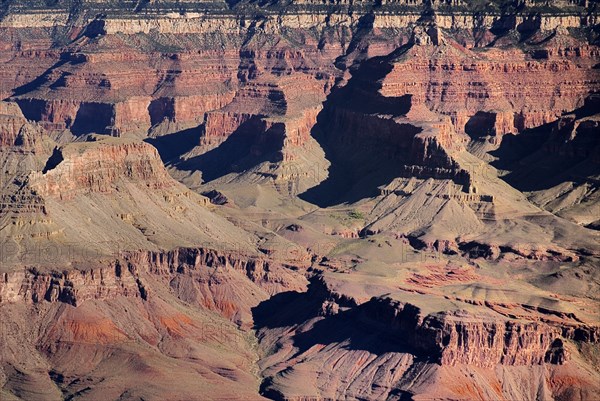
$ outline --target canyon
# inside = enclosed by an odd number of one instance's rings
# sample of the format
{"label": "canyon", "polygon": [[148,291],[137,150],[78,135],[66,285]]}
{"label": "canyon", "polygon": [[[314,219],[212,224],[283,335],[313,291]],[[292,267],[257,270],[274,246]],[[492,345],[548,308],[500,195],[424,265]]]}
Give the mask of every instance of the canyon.
{"label": "canyon", "polygon": [[424,0],[319,2],[315,1],[9,0],[0,3],[0,332],[0,400],[202,400],[593,401],[600,398],[600,128],[600,59],[597,1]]}

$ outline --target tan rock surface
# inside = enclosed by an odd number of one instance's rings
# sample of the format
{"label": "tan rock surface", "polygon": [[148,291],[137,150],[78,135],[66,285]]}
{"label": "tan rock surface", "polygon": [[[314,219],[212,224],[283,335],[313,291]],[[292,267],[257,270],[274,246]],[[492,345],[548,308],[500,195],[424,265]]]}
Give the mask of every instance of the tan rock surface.
{"label": "tan rock surface", "polygon": [[593,2],[488,1],[303,2],[91,1],[9,1],[0,5],[0,197],[0,398],[12,400],[227,400],[329,400],[594,401],[600,397],[600,350],[598,211],[598,16]]}

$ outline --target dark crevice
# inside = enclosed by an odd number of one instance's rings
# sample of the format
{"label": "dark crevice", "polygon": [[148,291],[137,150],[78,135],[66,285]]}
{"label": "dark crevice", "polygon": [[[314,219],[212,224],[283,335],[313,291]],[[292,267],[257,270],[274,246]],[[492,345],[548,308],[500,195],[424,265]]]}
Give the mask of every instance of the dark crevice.
{"label": "dark crevice", "polygon": [[43,174],[45,174],[49,171],[57,167],[64,159],[61,151],[59,148],[55,148],[51,156],[47,161],[45,166],[42,171]]}

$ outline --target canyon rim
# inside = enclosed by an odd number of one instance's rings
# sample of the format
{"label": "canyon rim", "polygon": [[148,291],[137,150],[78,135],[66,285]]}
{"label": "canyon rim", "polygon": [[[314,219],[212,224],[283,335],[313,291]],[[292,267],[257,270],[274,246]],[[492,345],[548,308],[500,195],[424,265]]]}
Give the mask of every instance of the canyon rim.
{"label": "canyon rim", "polygon": [[0,401],[108,400],[473,401],[599,401],[600,389],[600,2],[593,0],[0,0]]}

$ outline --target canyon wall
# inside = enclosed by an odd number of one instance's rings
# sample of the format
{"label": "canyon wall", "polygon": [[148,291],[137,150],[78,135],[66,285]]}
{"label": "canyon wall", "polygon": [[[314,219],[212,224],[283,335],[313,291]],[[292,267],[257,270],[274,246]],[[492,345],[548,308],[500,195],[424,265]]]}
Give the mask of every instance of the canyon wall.
{"label": "canyon wall", "polygon": [[[425,2],[387,5],[371,10],[368,2],[355,14],[332,13],[321,7],[304,11],[290,9],[281,15],[270,14],[277,8],[266,8],[261,18],[253,18],[243,13],[217,11],[221,4],[213,12],[199,13],[191,3],[182,4],[182,13],[169,13],[168,5],[148,4],[148,12],[155,7],[151,18],[137,10],[125,8],[118,16],[110,4],[86,2],[86,9],[106,8],[106,16],[94,18],[85,13],[71,15],[58,8],[40,9],[34,13],[17,12],[23,5],[10,5],[0,27],[9,36],[32,30],[38,34],[22,40],[18,49],[8,39],[2,51],[7,62],[1,85],[3,96],[13,96],[27,117],[55,130],[69,129],[77,135],[93,132],[116,135],[145,135],[150,128],[166,120],[186,126],[200,125],[206,120],[205,113],[226,108],[228,113],[245,114],[242,97],[269,98],[269,93],[261,94],[256,78],[270,74],[295,78],[277,81],[285,92],[300,93],[292,87],[306,80],[317,95],[307,107],[315,107],[332,86],[333,79],[342,75],[334,66],[340,56],[351,59],[365,51],[369,56],[386,54],[394,50],[393,42],[409,40],[413,25],[421,24]],[[576,5],[566,13],[540,13],[524,10],[509,15],[494,11],[483,17],[469,13],[466,4],[444,4],[434,5],[435,11],[423,21],[435,27],[435,46],[442,45],[437,54],[428,48],[411,51],[412,61],[398,63],[386,78],[381,90],[384,96],[401,96],[411,92],[414,104],[423,103],[433,110],[451,115],[459,133],[478,112],[490,112],[497,116],[492,128],[500,135],[552,121],[562,112],[576,108],[587,94],[599,85],[596,75],[584,67],[598,58],[598,49],[569,39],[566,29],[583,29],[594,24],[595,13],[588,14]],[[524,35],[539,32],[527,40],[544,44],[542,49],[532,49],[530,54],[512,50],[508,52],[482,51],[469,55],[466,49],[474,46],[472,31],[486,32],[493,37],[499,25],[502,32],[514,30]],[[440,30],[459,31],[457,43],[446,43]],[[56,36],[65,35],[75,44],[59,48],[51,44],[64,40]],[[352,39],[353,30],[378,40],[362,41],[361,34]],[[543,82],[533,94],[520,89]],[[395,12],[394,6],[408,7],[405,13]],[[50,26],[61,27],[61,32],[48,30]],[[283,115],[294,116],[291,110]]]}
{"label": "canyon wall", "polygon": [[[468,400],[591,401],[600,396],[595,370],[600,333],[597,323],[597,218],[598,106],[593,97],[600,89],[597,5],[587,2],[420,0],[269,3],[205,1],[10,1],[0,4],[0,179],[0,337],[0,395],[34,400],[130,398],[156,400],[176,398],[317,400],[438,399]],[[221,331],[205,335],[215,321]]]}

